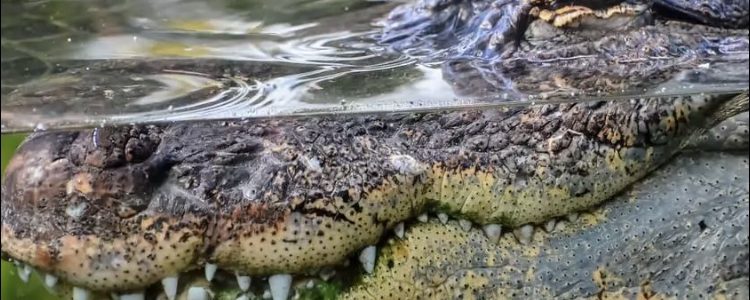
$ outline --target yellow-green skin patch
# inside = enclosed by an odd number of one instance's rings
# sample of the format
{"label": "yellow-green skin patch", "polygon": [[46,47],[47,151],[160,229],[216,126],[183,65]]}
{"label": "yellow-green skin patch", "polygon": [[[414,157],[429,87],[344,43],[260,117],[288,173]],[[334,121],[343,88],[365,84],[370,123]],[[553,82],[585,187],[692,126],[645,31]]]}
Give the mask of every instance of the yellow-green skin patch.
{"label": "yellow-green skin patch", "polygon": [[381,251],[373,274],[364,276],[359,284],[343,295],[342,299],[652,299],[718,298],[741,299],[747,296],[747,257],[750,253],[747,233],[750,229],[748,221],[749,197],[748,159],[746,152],[738,155],[713,153],[683,155],[618,197],[589,213],[585,213],[576,221],[567,223],[564,229],[556,229],[550,233],[537,229],[529,245],[520,245],[512,234],[505,233],[497,243],[491,243],[479,228],[465,232],[454,220],[445,225],[436,221],[413,224],[402,239],[391,239]]}

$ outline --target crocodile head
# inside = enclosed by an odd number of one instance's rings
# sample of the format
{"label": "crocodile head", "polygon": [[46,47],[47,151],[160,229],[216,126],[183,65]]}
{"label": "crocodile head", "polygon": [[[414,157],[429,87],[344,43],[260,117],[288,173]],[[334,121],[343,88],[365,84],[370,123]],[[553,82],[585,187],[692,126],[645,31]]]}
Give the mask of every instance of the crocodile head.
{"label": "crocodile head", "polygon": [[33,134],[20,148],[9,165],[2,192],[2,249],[8,256],[60,277],[75,285],[98,291],[126,291],[139,289],[199,266],[215,266],[244,276],[303,273],[339,263],[350,254],[377,242],[385,231],[432,208],[482,224],[499,224],[510,227],[540,222],[595,205],[603,201],[668,159],[695,131],[715,123],[716,118],[747,108],[747,97],[680,98],[545,105],[516,109],[227,123],[195,123],[161,126],[106,128],[77,132]]}
{"label": "crocodile head", "polygon": [[[7,256],[86,290],[129,294],[162,281],[169,295],[174,295],[173,284],[181,273],[204,267],[209,281],[218,268],[236,274],[241,287],[253,276],[268,276],[272,289],[288,288],[292,277],[339,265],[357,252],[366,272],[373,272],[376,245],[391,228],[403,233],[403,223],[432,210],[444,221],[450,215],[481,225],[494,235],[501,227],[519,229],[519,241],[530,244],[529,226],[600,204],[668,160],[697,135],[738,112],[747,110],[747,94],[648,98],[625,101],[590,101],[495,109],[231,122],[203,122],[93,129],[76,132],[50,132],[33,134],[20,148],[8,168],[2,191],[2,252]],[[600,43],[578,48],[587,53],[631,55],[645,49],[667,49],[679,45],[666,65],[652,65],[645,74],[671,72],[692,59],[709,57],[714,49],[747,49],[747,30],[722,30],[686,24],[676,26],[662,22],[601,36],[584,29],[572,34],[567,46],[582,44],[575,34],[592,36]],[[534,68],[507,67],[512,59],[481,64],[460,61],[446,64],[446,78],[458,89],[477,84],[487,91],[503,90],[494,80],[520,70],[513,78],[539,78]],[[581,54],[569,48],[530,43],[528,51],[515,52],[518,58]],[[602,74],[616,78],[642,78],[643,73],[601,68]],[[606,81],[581,81],[581,75],[571,84],[602,86]],[[717,38],[708,40],[689,34],[692,30]],[[572,65],[564,72],[571,74],[588,68]]]}

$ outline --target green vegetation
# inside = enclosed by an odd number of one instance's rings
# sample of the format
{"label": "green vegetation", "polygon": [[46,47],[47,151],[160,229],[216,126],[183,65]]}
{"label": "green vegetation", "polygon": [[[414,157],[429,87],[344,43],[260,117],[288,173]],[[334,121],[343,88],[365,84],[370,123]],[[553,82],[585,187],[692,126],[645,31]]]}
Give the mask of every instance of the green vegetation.
{"label": "green vegetation", "polygon": [[342,284],[336,281],[331,282],[318,282],[314,287],[310,288],[300,289],[299,291],[301,300],[335,300],[342,290]]}

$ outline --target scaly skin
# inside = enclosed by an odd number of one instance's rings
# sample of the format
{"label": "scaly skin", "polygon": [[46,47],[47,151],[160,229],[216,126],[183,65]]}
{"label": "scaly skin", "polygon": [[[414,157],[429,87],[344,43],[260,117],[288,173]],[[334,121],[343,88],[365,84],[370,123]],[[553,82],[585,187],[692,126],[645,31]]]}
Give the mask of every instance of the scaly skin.
{"label": "scaly skin", "polygon": [[376,243],[387,229],[432,207],[465,217],[479,224],[498,223],[508,227],[540,222],[601,203],[670,158],[690,137],[747,108],[747,95],[560,104],[493,110],[227,123],[198,123],[143,127],[109,128],[80,132],[35,134],[21,146],[8,167],[2,194],[2,250],[9,256],[56,275],[76,285],[99,291],[139,289],[209,260],[224,269],[252,275],[299,273],[335,264],[362,247]]}
{"label": "scaly skin", "polygon": [[626,2],[617,0],[592,1],[510,0],[482,0],[476,1],[454,0],[419,0],[394,9],[382,23],[384,29],[379,41],[397,51],[422,50],[426,49],[447,51],[448,57],[459,56],[472,56],[494,60],[516,54],[516,48],[521,43],[529,25],[539,19],[547,21],[558,27],[599,31],[610,35],[615,32],[651,24],[655,21],[682,20],[722,28],[748,29],[750,4],[743,0],[711,1],[689,0],[639,0]]}
{"label": "scaly skin", "polygon": [[537,230],[530,245],[520,245],[511,234],[504,234],[497,243],[490,242],[478,227],[466,232],[453,222],[444,225],[435,221],[415,224],[406,232],[404,239],[391,238],[381,252],[375,272],[340,298],[348,299],[747,299],[749,278],[748,203],[748,155],[746,151],[735,154],[715,153],[694,153],[679,156],[667,166],[657,171],[602,206],[582,215],[575,221],[559,220],[551,231]]}
{"label": "scaly skin", "polygon": [[[500,224],[508,228],[543,223],[555,217],[596,206],[661,165],[706,130],[748,108],[747,94],[737,95],[686,96],[671,98],[644,98],[625,101],[594,101],[484,110],[450,111],[428,113],[330,117],[219,123],[211,122],[97,129],[78,132],[52,132],[35,134],[22,146],[8,168],[2,192],[2,250],[5,255],[55,275],[75,285],[102,292],[139,290],[173,275],[213,262],[222,269],[246,275],[300,274],[335,265],[365,246],[376,244],[388,229],[432,208],[482,224]],[[521,68],[517,60],[493,60],[490,65],[461,61],[445,64],[445,77],[460,91],[473,86],[495,93],[504,90],[509,74],[516,85],[558,84],[553,91],[566,87],[565,81],[577,88],[614,86],[636,86],[654,78],[665,78],[729,49],[731,65],[747,64],[747,29],[727,30],[659,19],[605,35],[590,28],[571,33],[562,39],[552,39],[540,23],[528,25],[534,38],[514,58],[538,62],[550,57],[565,61],[555,68]],[[610,54],[623,58],[666,54],[665,60],[605,68]],[[525,15],[506,14],[515,19]]]}

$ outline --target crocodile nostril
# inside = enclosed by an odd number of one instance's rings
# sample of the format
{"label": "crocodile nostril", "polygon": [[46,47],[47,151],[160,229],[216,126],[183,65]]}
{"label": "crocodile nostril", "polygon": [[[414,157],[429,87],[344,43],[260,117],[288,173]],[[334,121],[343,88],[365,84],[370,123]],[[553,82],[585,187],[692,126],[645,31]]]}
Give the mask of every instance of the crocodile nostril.
{"label": "crocodile nostril", "polygon": [[85,165],[100,168],[114,168],[122,166],[128,163],[136,163],[144,161],[150,157],[152,153],[156,150],[160,142],[158,135],[161,129],[155,126],[136,126],[132,127],[120,127],[116,128],[110,127],[92,129],[86,133],[78,136],[71,146],[69,157],[76,165]]}

